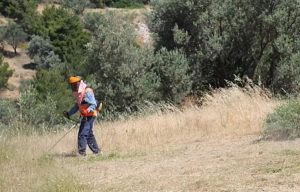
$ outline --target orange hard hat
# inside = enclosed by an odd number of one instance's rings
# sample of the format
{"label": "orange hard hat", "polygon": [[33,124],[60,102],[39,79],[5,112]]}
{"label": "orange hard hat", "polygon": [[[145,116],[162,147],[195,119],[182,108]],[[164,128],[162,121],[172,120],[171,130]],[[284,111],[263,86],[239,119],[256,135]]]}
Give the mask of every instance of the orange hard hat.
{"label": "orange hard hat", "polygon": [[71,76],[69,79],[69,83],[71,84],[76,83],[81,81],[81,77],[77,76]]}

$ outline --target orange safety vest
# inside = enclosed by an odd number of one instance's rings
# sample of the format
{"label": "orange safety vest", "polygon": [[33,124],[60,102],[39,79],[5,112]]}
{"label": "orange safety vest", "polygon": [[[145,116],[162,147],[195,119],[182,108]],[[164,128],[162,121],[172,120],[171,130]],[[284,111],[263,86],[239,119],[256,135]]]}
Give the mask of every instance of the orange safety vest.
{"label": "orange safety vest", "polygon": [[[89,105],[90,104],[85,104],[84,101],[86,93],[87,92],[92,91],[92,92],[94,91],[90,88],[86,88],[81,104],[79,106],[79,110],[82,111],[86,111],[88,109]],[[97,116],[97,113],[96,108],[95,110],[90,112],[86,115],[83,115],[81,112],[81,116],[89,117],[92,116]]]}

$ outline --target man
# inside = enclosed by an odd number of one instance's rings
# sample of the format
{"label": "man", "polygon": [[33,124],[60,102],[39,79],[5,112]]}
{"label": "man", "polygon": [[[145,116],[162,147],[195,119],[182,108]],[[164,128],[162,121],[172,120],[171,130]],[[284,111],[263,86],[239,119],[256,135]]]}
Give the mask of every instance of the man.
{"label": "man", "polygon": [[93,133],[93,125],[97,115],[97,102],[94,95],[93,90],[86,85],[80,77],[76,76],[71,76],[69,79],[69,83],[71,86],[74,96],[76,100],[76,104],[71,108],[69,112],[65,111],[64,116],[68,118],[79,110],[81,117],[81,121],[80,128],[78,134],[78,153],[83,156],[86,156],[86,145],[88,145],[91,150],[94,154],[99,154],[100,152],[97,142]]}

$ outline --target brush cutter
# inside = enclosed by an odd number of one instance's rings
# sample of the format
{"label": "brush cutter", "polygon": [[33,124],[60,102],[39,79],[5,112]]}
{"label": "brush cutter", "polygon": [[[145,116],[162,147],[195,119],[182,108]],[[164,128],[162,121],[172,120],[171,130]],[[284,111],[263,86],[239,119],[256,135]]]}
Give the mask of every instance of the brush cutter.
{"label": "brush cutter", "polygon": [[81,117],[79,121],[74,120],[70,118],[67,118],[70,120],[77,123],[75,123],[75,124],[71,126],[65,134],[53,145],[48,149],[47,153],[49,153],[62,139],[67,135],[81,122]]}

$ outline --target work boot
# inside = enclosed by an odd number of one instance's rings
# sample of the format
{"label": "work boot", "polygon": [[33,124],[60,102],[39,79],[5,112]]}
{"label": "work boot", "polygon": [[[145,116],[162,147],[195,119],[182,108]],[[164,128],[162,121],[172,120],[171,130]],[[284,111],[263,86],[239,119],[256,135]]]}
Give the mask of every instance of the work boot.
{"label": "work boot", "polygon": [[101,150],[97,152],[92,153],[95,155],[93,156],[104,156],[103,151]]}
{"label": "work boot", "polygon": [[86,155],[86,153],[84,152],[79,152],[78,151],[77,156],[81,157],[85,157]]}

